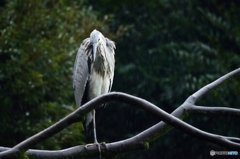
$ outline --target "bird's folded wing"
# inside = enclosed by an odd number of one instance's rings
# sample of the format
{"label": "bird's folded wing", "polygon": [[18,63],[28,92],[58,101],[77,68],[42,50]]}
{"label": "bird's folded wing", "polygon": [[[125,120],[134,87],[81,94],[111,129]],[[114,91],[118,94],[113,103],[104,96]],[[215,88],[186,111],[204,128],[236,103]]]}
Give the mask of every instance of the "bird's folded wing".
{"label": "bird's folded wing", "polygon": [[89,39],[85,39],[82,44],[81,44],[76,57],[74,66],[73,75],[73,85],[75,98],[77,106],[80,107],[81,105],[82,100],[84,92],[89,76],[89,70],[88,61],[87,50],[86,41]]}

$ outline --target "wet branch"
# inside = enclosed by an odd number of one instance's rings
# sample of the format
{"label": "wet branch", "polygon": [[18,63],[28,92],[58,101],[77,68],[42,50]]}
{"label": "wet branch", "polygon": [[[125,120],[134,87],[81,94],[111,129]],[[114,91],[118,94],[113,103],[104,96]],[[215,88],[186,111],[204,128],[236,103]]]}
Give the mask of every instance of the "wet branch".
{"label": "wet branch", "polygon": [[0,147],[0,158],[18,158],[25,154],[30,158],[73,158],[98,156],[98,148],[95,146],[91,146],[86,149],[83,145],[57,151],[37,150],[28,150],[37,144],[59,132],[73,123],[81,121],[86,114],[97,107],[97,106],[110,101],[117,101],[141,108],[155,115],[162,121],[149,128],[135,136],[125,140],[106,144],[107,149],[103,146],[101,146],[102,156],[114,156],[120,153],[139,149],[148,148],[148,143],[161,136],[173,128],[176,128],[196,138],[204,140],[208,142],[214,143],[226,148],[240,150],[240,138],[222,136],[220,135],[208,133],[194,127],[182,121],[186,117],[190,114],[195,113],[200,113],[209,114],[213,113],[220,114],[229,114],[239,116],[240,110],[238,109],[218,107],[210,107],[196,106],[194,105],[197,100],[214,88],[220,85],[227,80],[240,73],[240,68],[231,72],[202,88],[192,95],[179,107],[173,112],[169,114],[151,103],[143,99],[120,92],[114,92],[106,94],[92,100],[50,127],[27,139],[12,148],[8,148]]}

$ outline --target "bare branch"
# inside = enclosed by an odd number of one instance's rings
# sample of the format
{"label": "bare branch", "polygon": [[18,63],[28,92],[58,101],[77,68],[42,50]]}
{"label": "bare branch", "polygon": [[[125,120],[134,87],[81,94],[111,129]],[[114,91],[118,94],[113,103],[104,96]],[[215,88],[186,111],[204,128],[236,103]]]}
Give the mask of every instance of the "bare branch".
{"label": "bare branch", "polygon": [[199,106],[193,105],[195,106],[185,107],[185,109],[186,109],[188,113],[197,114],[216,114],[223,115],[227,114],[235,116],[240,116],[240,110],[238,109],[225,107],[221,107],[207,106],[209,107],[203,106]]}
{"label": "bare branch", "polygon": [[[28,150],[25,154],[30,158],[39,159],[61,159],[66,158],[64,159],[72,158],[70,159],[88,158],[95,157],[99,155],[99,153],[97,145],[95,145],[91,146],[86,149],[84,145],[80,145],[82,146],[76,146],[69,148],[61,150],[53,151],[52,149],[51,151],[47,150],[36,150],[32,149]],[[106,147],[101,145],[101,149],[102,157],[115,156],[121,153],[135,150],[146,149],[148,145],[144,145],[144,143],[131,141],[133,140],[132,139],[128,139],[122,141],[111,143],[106,144]],[[10,148],[0,147],[0,151],[3,150],[10,150]]]}
{"label": "bare branch", "polygon": [[[210,90],[219,85],[223,82],[237,74],[240,73],[240,69],[238,69],[222,77],[208,85],[204,87],[192,95],[179,107],[170,115],[164,111],[153,104],[143,99],[123,93],[118,92],[114,92],[106,94],[92,100],[81,107],[55,124],[39,133],[33,136],[19,144],[10,149],[0,153],[0,158],[15,157],[15,158],[21,155],[31,147],[55,134],[70,125],[75,122],[81,121],[84,115],[101,104],[112,101],[118,101],[126,103],[130,105],[139,107],[146,110],[155,115],[160,119],[164,121],[157,124],[144,131],[137,135],[131,138],[124,140],[112,143],[106,144],[107,150],[101,145],[102,154],[103,156],[114,155],[119,153],[148,147],[148,143],[167,132],[174,127],[192,136],[206,141],[211,142],[230,149],[240,150],[240,138],[227,137],[209,133],[205,132],[194,127],[180,120],[187,116],[189,112],[191,113],[196,112],[200,113],[204,111],[211,113],[228,113],[232,114],[239,115],[239,110],[228,108],[217,108],[215,111],[213,108],[209,108],[198,106],[193,105],[201,96],[205,94]],[[32,156],[36,158],[54,158],[59,158],[59,156],[67,158],[78,158],[83,156],[87,156],[98,155],[98,148],[95,146],[91,146],[87,149],[84,149],[83,146],[78,146],[71,148],[67,149],[58,151],[48,151],[32,150],[27,152],[27,155]]]}
{"label": "bare branch", "polygon": [[[70,115],[76,114],[76,112],[82,114],[81,112],[89,107],[93,107],[100,104],[104,101],[110,101],[114,100],[119,101],[139,107],[144,109],[150,111],[150,113],[154,114],[164,121],[159,123],[146,130],[139,134],[129,139],[109,144],[107,144],[108,152],[115,152],[119,147],[125,151],[134,146],[131,144],[136,144],[135,146],[142,143],[144,145],[143,143],[147,144],[155,138],[156,134],[160,132],[165,125],[165,122],[173,127],[177,128],[190,135],[197,138],[212,142],[227,148],[232,148],[240,150],[240,144],[231,141],[224,137],[202,131],[182,121],[175,117],[170,115],[156,106],[149,102],[140,98],[129,95],[127,94],[114,92],[112,93],[106,94],[95,99],[89,102]],[[17,152],[16,147],[18,148],[31,141],[29,139],[7,151],[1,153],[0,156],[1,157],[6,155],[7,156],[11,154],[5,152],[15,153]],[[185,110],[180,107],[171,114],[178,116],[184,114]],[[44,132],[51,130],[47,129],[38,134],[41,136]],[[93,150],[97,152],[97,147],[94,146]],[[40,138],[36,135],[30,138],[36,138]],[[61,124],[62,120],[57,123],[57,124]],[[65,120],[69,118],[69,116],[66,117]],[[104,155],[104,149],[103,152]]]}
{"label": "bare branch", "polygon": [[211,90],[222,84],[224,82],[228,80],[234,76],[240,73],[240,68],[237,69],[223,76],[211,83],[205,86],[193,94],[188,98],[186,99],[188,100],[184,101],[192,104],[195,104],[197,100],[201,99],[200,98]]}

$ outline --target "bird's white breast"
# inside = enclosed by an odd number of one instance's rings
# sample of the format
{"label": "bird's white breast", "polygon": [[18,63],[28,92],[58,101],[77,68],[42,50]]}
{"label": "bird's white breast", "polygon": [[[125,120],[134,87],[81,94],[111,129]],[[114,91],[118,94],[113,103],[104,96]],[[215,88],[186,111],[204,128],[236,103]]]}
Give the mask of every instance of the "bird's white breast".
{"label": "bird's white breast", "polygon": [[110,77],[106,76],[108,75],[103,76],[99,75],[95,70],[93,70],[91,76],[90,74],[89,85],[89,96],[90,100],[102,94],[108,93],[110,84]]}
{"label": "bird's white breast", "polygon": [[[108,93],[110,85],[110,77],[106,75],[104,76],[102,76],[99,74],[93,69],[93,70],[90,76],[89,83],[89,87],[88,85],[89,89],[89,100],[91,100],[96,97],[102,94]],[[86,121],[86,125],[90,125],[89,124],[92,120],[93,117],[91,112],[87,114]]]}

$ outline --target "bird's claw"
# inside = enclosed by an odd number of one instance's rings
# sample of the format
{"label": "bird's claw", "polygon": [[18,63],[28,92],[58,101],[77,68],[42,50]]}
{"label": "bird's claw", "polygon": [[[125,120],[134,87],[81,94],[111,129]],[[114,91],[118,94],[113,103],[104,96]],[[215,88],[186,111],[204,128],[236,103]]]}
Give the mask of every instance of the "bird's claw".
{"label": "bird's claw", "polygon": [[105,147],[106,150],[108,150],[108,148],[105,142],[103,142],[99,144],[102,145],[104,147]]}
{"label": "bird's claw", "polygon": [[86,150],[88,147],[96,145],[100,147],[101,144],[104,148],[108,149],[108,148],[105,142],[100,142],[102,143],[94,143],[86,144],[85,146]]}
{"label": "bird's claw", "polygon": [[101,150],[100,145],[103,145],[107,150],[108,148],[105,142],[100,143],[96,142],[94,143],[92,143],[85,145],[86,150],[89,146],[92,146],[97,145],[99,153],[99,158],[101,159]]}
{"label": "bird's claw", "polygon": [[85,146],[86,150],[89,146],[92,146],[97,144],[99,143],[89,143],[91,144],[86,144]]}

